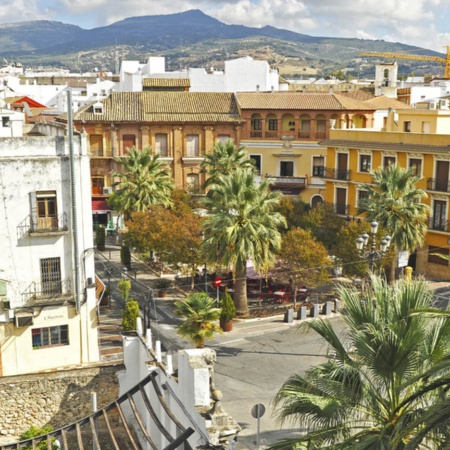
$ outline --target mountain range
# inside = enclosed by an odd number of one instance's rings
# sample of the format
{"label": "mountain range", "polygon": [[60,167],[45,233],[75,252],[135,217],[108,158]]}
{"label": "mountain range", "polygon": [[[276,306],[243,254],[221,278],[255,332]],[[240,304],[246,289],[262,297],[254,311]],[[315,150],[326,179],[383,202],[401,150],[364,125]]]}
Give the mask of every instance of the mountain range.
{"label": "mountain range", "polygon": [[[0,57],[9,62],[19,62],[26,66],[45,66],[64,67],[73,70],[104,70],[117,71],[120,60],[129,59],[144,61],[150,56],[166,56],[167,71],[188,67],[209,67],[222,68],[224,60],[247,55],[268,61],[271,65],[279,68],[281,74],[296,76],[300,75],[321,74],[343,69],[352,74],[361,76],[368,72],[373,74],[374,60],[365,61],[357,56],[360,51],[394,52],[411,53],[425,55],[444,56],[436,52],[400,43],[350,38],[316,37],[272,27],[254,28],[241,25],[227,25],[195,9],[177,14],[131,17],[106,26],[87,30],[77,26],[53,21],[32,21],[0,25]],[[403,60],[399,62],[400,74],[408,74],[414,71],[439,74],[442,68],[429,62]]]}

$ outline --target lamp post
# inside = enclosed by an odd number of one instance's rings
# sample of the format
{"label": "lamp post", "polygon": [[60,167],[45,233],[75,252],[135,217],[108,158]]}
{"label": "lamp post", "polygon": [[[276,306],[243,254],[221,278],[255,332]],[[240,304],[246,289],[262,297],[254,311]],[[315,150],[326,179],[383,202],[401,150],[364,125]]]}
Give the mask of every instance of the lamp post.
{"label": "lamp post", "polygon": [[[207,277],[207,264],[205,259],[204,274],[205,292],[207,294],[208,294]],[[202,241],[203,242],[205,238],[205,232],[202,230],[200,233],[200,234]]]}
{"label": "lamp post", "polygon": [[[375,262],[381,260],[385,254],[390,245],[391,237],[387,234],[380,242],[380,248],[377,250],[376,236],[378,229],[378,224],[376,221],[372,221],[370,225],[371,230],[370,231],[371,235],[364,233],[356,239],[356,247],[358,251],[360,258],[368,260],[369,266],[370,271],[373,271]],[[371,242],[368,241],[371,236]]]}

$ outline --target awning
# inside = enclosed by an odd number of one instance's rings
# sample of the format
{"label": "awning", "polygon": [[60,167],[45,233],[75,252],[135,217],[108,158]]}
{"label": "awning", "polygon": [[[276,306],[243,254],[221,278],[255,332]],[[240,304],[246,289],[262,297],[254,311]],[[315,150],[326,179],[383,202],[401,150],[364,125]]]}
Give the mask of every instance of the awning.
{"label": "awning", "polygon": [[92,203],[92,212],[95,214],[106,214],[110,212],[111,211],[106,201],[104,200],[93,200]]}

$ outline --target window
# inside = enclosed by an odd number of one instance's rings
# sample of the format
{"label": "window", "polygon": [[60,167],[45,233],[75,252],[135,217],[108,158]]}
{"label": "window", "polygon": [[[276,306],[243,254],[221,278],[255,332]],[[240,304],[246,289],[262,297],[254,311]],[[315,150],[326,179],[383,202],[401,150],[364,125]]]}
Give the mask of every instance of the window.
{"label": "window", "polygon": [[323,177],[324,173],[324,159],[326,159],[322,156],[317,156],[319,157],[313,157],[313,176],[322,177]]}
{"label": "window", "polygon": [[447,256],[449,255],[449,249],[447,248],[443,248],[439,247],[429,246],[428,249],[428,262],[440,265],[447,266],[449,265],[449,261],[435,254],[439,254]]}
{"label": "window", "polygon": [[197,135],[187,135],[186,138],[186,148],[187,156],[190,157],[198,157],[199,155],[199,136]]}
{"label": "window", "polygon": [[155,150],[156,154],[158,154],[162,157],[167,157],[168,155],[168,138],[167,134],[163,133],[158,133],[156,134],[155,135]]}
{"label": "window", "polygon": [[268,130],[271,131],[276,131],[278,128],[278,120],[276,119],[269,119],[268,122]]}
{"label": "window", "polygon": [[280,164],[280,176],[287,176],[291,177],[293,176],[294,168],[294,163],[290,161],[281,161]]}
{"label": "window", "polygon": [[405,121],[404,124],[404,132],[411,132],[411,122],[409,121]]}
{"label": "window", "polygon": [[95,176],[91,178],[92,188],[92,194],[95,195],[103,195],[103,189],[105,185],[104,181],[104,177],[96,176]]}
{"label": "window", "polygon": [[252,160],[256,168],[258,176],[259,175],[261,174],[261,164],[262,160],[261,155],[250,154],[249,157],[250,160]]}
{"label": "window", "polygon": [[11,121],[9,116],[3,116],[2,119],[2,127],[9,127],[7,128],[11,127]]}
{"label": "window", "polygon": [[251,121],[251,129],[254,130],[258,131],[262,130],[262,119],[260,118],[252,118]]}
{"label": "window", "polygon": [[416,158],[413,158],[409,159],[409,168],[411,168],[412,174],[415,176],[421,176],[422,171],[421,170],[422,163],[422,159]]}
{"label": "window", "polygon": [[362,154],[361,156],[360,154],[360,161],[359,159],[360,165],[360,172],[369,172],[371,168],[371,155],[366,155]]}
{"label": "window", "polygon": [[89,136],[90,144],[90,152],[92,156],[103,156],[103,135],[99,134],[93,134]]}
{"label": "window", "polygon": [[360,206],[362,200],[369,198],[369,194],[368,191],[362,190],[358,190],[357,193],[357,205]]}
{"label": "window", "polygon": [[[103,114],[103,104],[101,103],[97,103],[93,105],[93,112],[94,114],[99,115]],[[98,94],[93,94],[96,95]]]}
{"label": "window", "polygon": [[122,137],[123,151],[127,150],[130,148],[135,147],[136,143],[136,136],[133,134],[124,134]]}
{"label": "window", "polygon": [[57,217],[57,206],[56,191],[41,191],[36,193],[37,215],[37,224],[38,230],[45,230],[58,228],[57,227],[58,222]]}
{"label": "window", "polygon": [[65,345],[69,345],[68,325],[60,325],[62,326],[57,326],[42,328],[32,329],[32,343],[33,349]]}
{"label": "window", "polygon": [[221,144],[226,144],[227,142],[231,140],[231,136],[227,134],[220,134],[222,135],[218,135],[218,142],[223,143]]}
{"label": "window", "polygon": [[422,124],[422,133],[430,133],[430,122],[426,121],[423,121]]}
{"label": "window", "polygon": [[384,162],[383,167],[385,168],[389,166],[390,165],[395,165],[396,163],[396,158],[394,157],[389,157],[385,156],[384,158]]}
{"label": "window", "polygon": [[62,292],[61,272],[60,261],[60,257],[54,258],[46,258],[40,260],[41,282],[41,293],[44,295],[58,294]]}
{"label": "window", "polygon": [[199,178],[199,174],[188,174],[186,179],[187,183],[187,192],[191,194],[198,194],[200,190]]}

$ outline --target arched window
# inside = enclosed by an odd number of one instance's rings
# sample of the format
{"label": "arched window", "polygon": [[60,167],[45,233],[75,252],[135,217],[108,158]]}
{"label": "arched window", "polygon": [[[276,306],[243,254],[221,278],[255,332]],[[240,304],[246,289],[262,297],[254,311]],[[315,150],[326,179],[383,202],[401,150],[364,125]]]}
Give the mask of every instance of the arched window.
{"label": "arched window", "polygon": [[354,115],[352,119],[354,128],[366,128],[366,122],[367,120],[365,116],[360,114],[356,114],[358,115]]}
{"label": "arched window", "polygon": [[323,203],[323,199],[321,195],[314,195],[311,199],[311,207],[313,208]]}
{"label": "arched window", "polygon": [[262,133],[263,125],[262,116],[259,114],[253,114],[251,117],[251,128],[250,137],[262,137]]}
{"label": "arched window", "polygon": [[325,139],[326,137],[326,128],[327,130],[326,123],[326,117],[322,114],[316,116],[316,128],[315,135],[316,139]]}
{"label": "arched window", "polygon": [[309,115],[305,114],[304,114],[300,116],[300,125],[299,138],[304,139],[310,139],[311,135],[311,119]]}
{"label": "arched window", "polygon": [[295,120],[293,115],[291,114],[284,114],[282,118],[282,126],[281,124],[282,131],[295,131]]}

